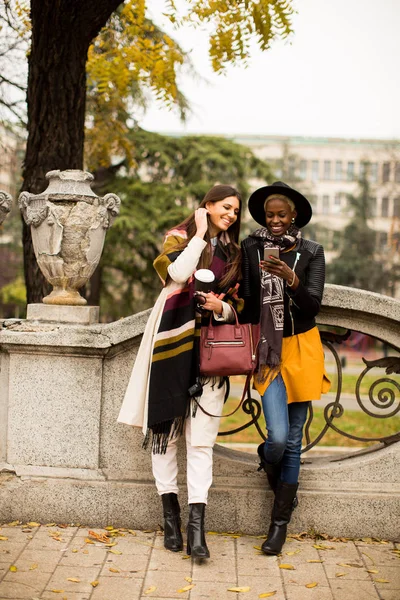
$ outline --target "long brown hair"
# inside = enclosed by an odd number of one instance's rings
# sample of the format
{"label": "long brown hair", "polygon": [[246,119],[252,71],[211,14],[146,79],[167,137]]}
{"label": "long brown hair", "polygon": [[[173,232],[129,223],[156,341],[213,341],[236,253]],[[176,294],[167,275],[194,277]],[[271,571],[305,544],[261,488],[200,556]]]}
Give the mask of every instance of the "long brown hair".
{"label": "long brown hair", "polygon": [[[220,288],[225,288],[226,286],[233,285],[239,280],[241,271],[241,252],[239,244],[239,237],[241,217],[242,201],[240,194],[233,186],[219,184],[214,186],[208,191],[199,205],[199,208],[204,208],[208,202],[216,203],[223,200],[228,197],[233,196],[239,200],[239,210],[236,221],[227,230],[229,235],[230,243],[221,247],[227,258],[227,266],[225,274],[219,283]],[[177,229],[184,229],[187,233],[187,239],[182,242],[168,252],[180,251],[184,249],[192,238],[195,236],[197,229],[195,221],[194,213],[193,213],[177,226]],[[202,253],[199,261],[198,268],[209,268],[212,261],[211,241],[209,227],[203,239],[208,243]]]}

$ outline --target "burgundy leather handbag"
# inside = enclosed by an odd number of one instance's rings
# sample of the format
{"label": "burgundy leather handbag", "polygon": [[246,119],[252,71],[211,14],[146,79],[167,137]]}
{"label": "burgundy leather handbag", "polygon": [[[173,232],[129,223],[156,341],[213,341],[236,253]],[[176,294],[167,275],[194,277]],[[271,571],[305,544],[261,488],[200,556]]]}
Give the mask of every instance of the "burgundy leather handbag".
{"label": "burgundy leather handbag", "polygon": [[255,331],[251,324],[239,324],[236,311],[234,311],[235,315],[235,322],[230,324],[221,324],[214,327],[212,316],[208,326],[201,327],[200,344],[200,373],[205,376],[218,376],[247,375],[252,374],[256,366],[256,351],[258,339],[255,336]]}

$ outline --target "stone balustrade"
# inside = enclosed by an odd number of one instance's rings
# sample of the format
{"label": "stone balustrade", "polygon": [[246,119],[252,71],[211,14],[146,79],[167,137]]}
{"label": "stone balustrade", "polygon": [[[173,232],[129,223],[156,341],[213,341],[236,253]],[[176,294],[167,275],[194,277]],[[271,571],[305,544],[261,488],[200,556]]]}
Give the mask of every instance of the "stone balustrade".
{"label": "stone balustrade", "polygon": [[[141,431],[116,423],[118,413],[149,312],[146,311],[110,324],[77,325],[53,321],[41,322],[34,319],[3,321],[0,333],[0,521],[23,520],[66,522],[146,528],[155,528],[161,521],[161,507],[152,478],[150,453],[141,449],[142,437]],[[300,502],[290,526],[292,531],[316,530],[333,535],[355,537],[372,536],[399,540],[400,533],[400,441],[379,448],[374,452],[357,454],[336,462],[310,460],[302,467],[299,496]],[[256,472],[256,456],[217,446],[215,450],[214,481],[210,494],[207,527],[219,531],[233,530],[256,534],[265,533],[271,502],[271,493],[266,491],[265,476]],[[400,349],[400,301],[361,290],[327,285],[319,320],[319,324],[338,325],[372,335]],[[186,498],[184,448],[182,444],[179,477],[183,505]]]}

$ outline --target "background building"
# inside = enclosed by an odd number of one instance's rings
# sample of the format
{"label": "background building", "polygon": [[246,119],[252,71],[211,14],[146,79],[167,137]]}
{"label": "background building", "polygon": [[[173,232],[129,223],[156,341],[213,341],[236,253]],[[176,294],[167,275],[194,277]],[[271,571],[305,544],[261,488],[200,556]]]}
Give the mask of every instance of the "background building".
{"label": "background building", "polygon": [[24,140],[0,123],[0,190],[10,193],[13,199],[13,204],[11,213],[0,228],[0,317],[16,317],[24,315],[25,295],[22,266],[22,243],[21,220],[17,204],[17,198],[21,183],[21,167],[24,149]]}
{"label": "background building", "polygon": [[22,146],[20,138],[4,126],[0,124],[0,190],[10,193],[13,197],[15,199],[18,189],[20,180],[21,154],[21,150]]}
{"label": "background building", "polygon": [[[399,261],[400,237],[400,141],[393,140],[291,137],[283,136],[235,136],[234,140],[250,147],[256,155],[270,163],[273,168],[277,178],[295,186],[309,198],[313,205],[313,223],[321,226],[319,230],[320,241],[325,245],[328,262],[335,256],[337,247],[335,234],[343,229],[353,215],[347,200],[348,194],[358,194],[358,181],[365,173],[370,185],[372,216],[368,224],[376,233],[377,254],[394,263]],[[252,182],[255,187],[264,182]]]}

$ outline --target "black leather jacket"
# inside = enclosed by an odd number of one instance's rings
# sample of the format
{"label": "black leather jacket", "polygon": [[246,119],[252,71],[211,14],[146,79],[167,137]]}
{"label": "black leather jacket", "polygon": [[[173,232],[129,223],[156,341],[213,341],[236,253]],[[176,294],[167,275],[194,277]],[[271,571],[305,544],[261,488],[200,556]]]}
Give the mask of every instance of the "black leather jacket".
{"label": "black leather jacket", "polygon": [[[323,246],[311,240],[305,240],[301,238],[296,248],[286,253],[281,253],[280,257],[291,269],[296,262],[295,271],[299,279],[299,284],[295,292],[285,283],[284,290],[284,337],[306,332],[315,326],[315,317],[319,312],[323,293],[325,278],[325,260]],[[240,316],[241,322],[260,323],[260,274],[259,263],[263,255],[263,240],[249,236],[242,243],[242,273],[243,277],[240,287],[239,294],[245,301],[244,309]]]}

